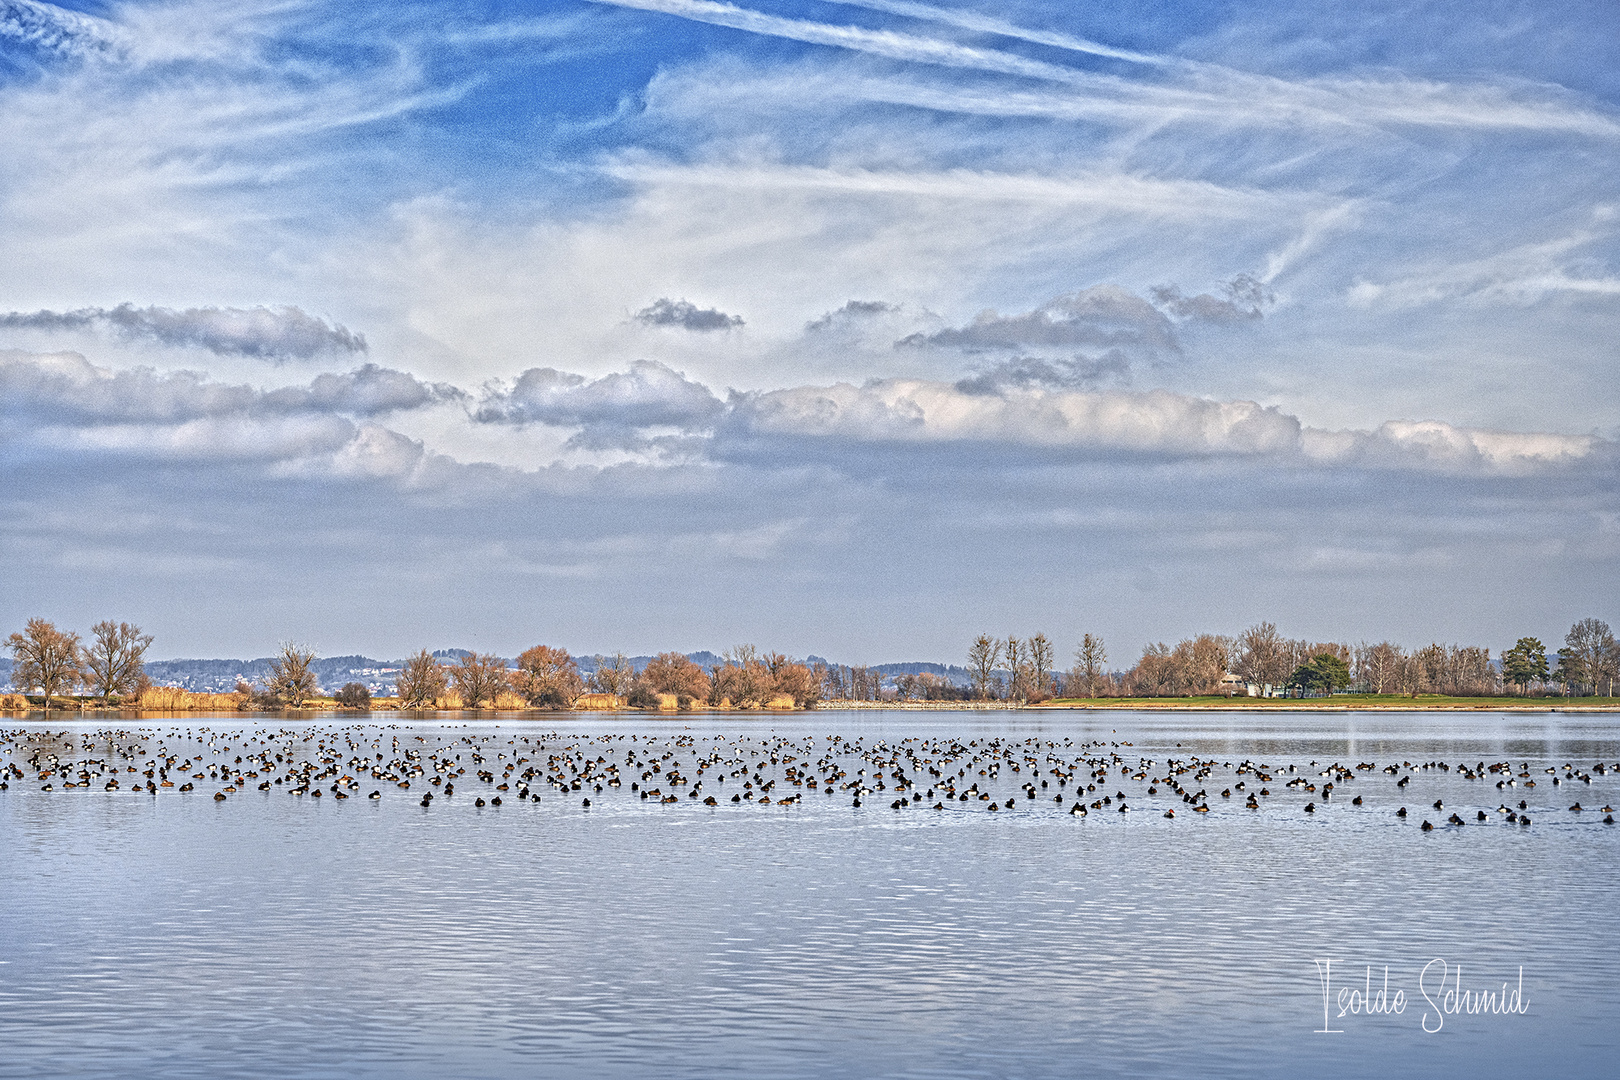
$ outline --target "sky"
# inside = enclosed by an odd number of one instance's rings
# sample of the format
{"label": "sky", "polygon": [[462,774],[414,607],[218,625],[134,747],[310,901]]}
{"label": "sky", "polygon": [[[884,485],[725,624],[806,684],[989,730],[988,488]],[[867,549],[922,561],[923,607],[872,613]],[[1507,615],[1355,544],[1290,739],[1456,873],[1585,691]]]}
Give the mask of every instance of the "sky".
{"label": "sky", "polygon": [[855,662],[962,661],[972,636],[1047,633],[1064,661],[1082,633],[1101,634],[1121,667],[1147,644],[1272,621],[1289,637],[1506,646],[1525,634],[1556,642],[1578,617],[1620,617],[1620,25],[1609,2],[1123,3],[687,0],[354,4],[227,0],[61,5],[0,0],[0,625],[132,620],[156,636],[152,656],[261,656],[283,641],[381,657],[452,646],[510,654],[542,641],[586,654],[757,647]]}

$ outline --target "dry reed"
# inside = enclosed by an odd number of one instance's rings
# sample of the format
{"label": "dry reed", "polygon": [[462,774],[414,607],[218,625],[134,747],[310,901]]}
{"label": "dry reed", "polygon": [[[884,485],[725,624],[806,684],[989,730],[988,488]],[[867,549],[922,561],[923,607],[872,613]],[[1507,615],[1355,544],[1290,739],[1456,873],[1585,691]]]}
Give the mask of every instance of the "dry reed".
{"label": "dry reed", "polygon": [[224,694],[192,692],[179,687],[165,686],[153,686],[142,691],[135,703],[136,708],[146,711],[234,711],[241,708],[246,698],[243,694]]}

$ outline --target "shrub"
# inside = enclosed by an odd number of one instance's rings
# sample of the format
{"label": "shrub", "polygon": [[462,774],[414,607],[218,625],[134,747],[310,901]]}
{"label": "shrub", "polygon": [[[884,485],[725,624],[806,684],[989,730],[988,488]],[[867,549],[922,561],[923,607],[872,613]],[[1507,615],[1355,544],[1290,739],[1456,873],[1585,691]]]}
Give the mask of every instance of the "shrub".
{"label": "shrub", "polygon": [[359,682],[349,682],[336,692],[333,699],[338,706],[352,708],[368,708],[371,703],[371,693],[369,687]]}

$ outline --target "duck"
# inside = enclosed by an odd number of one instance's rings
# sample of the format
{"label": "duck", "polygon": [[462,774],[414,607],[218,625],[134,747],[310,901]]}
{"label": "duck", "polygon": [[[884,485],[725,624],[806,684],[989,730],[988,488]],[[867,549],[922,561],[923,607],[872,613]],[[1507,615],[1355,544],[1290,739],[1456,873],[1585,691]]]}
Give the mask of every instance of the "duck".
{"label": "duck", "polygon": [[380,791],[374,789],[367,797],[371,800],[379,800],[381,797]]}
{"label": "duck", "polygon": [[216,792],[213,797],[215,802],[226,801],[227,797],[223,792]]}
{"label": "duck", "polygon": [[1400,818],[1404,818],[1409,815],[1405,807],[1401,807],[1396,811],[1396,816]]}
{"label": "duck", "polygon": [[1422,821],[1421,830],[1425,832],[1432,831],[1434,827],[1428,820]]}
{"label": "duck", "polygon": [[1316,809],[1314,802],[1308,802],[1304,808],[1304,812],[1309,813],[1314,813]]}

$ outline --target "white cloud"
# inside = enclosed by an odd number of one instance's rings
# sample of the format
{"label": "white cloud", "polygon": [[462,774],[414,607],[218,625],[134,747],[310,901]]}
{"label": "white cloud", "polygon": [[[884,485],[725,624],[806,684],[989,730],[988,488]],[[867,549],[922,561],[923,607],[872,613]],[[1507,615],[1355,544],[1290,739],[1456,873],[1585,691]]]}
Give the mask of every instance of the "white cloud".
{"label": "white cloud", "polygon": [[120,51],[128,45],[127,36],[109,21],[33,0],[0,0],[0,38],[8,38],[32,47],[63,55],[78,57],[104,55]]}
{"label": "white cloud", "polygon": [[975,442],[1115,452],[1182,455],[1229,454],[1288,454],[1298,449],[1301,428],[1297,420],[1251,402],[1216,402],[1168,393],[1006,391],[998,396],[964,392],[951,385],[912,380],[878,380],[862,386],[803,387],[749,395],[739,401],[737,419],[749,432],[785,436],[811,436],[856,442]]}
{"label": "white cloud", "polygon": [[1395,278],[1385,282],[1359,281],[1348,290],[1348,299],[1354,307],[1417,307],[1456,298],[1476,303],[1530,304],[1557,293],[1620,297],[1620,276],[1586,253],[1599,244],[1613,242],[1613,231],[1583,230],[1563,237],[1517,246],[1486,257]]}
{"label": "white cloud", "polygon": [[450,386],[422,383],[409,374],[369,364],[343,374],[319,374],[308,385],[283,387],[267,391],[245,385],[216,382],[204,373],[187,370],[162,372],[149,368],[110,369],[95,365],[77,353],[36,354],[15,350],[0,350],[0,390],[4,395],[3,411],[15,429],[64,424],[86,427],[126,424],[163,424],[228,418],[328,414],[375,416],[460,399],[466,395]]}
{"label": "white cloud", "polygon": [[293,307],[240,309],[234,308],[199,308],[180,311],[159,307],[138,308],[127,303],[111,309],[87,308],[64,312],[49,311],[0,313],[0,330],[33,330],[47,332],[106,329],[126,340],[148,340],[169,346],[202,348],[216,355],[237,355],[274,360],[307,359],[323,353],[363,353],[368,349],[364,336]]}
{"label": "white cloud", "polygon": [[[1458,84],[1414,78],[1361,76],[1295,80],[1241,71],[1213,64],[1114,50],[1072,37],[1028,32],[1000,21],[971,16],[953,18],[935,8],[931,14],[941,21],[1096,55],[1107,55],[1173,69],[1179,81],[1148,82],[1061,66],[1000,50],[977,48],[921,35],[776,17],[713,0],[595,0],[775,36],[869,54],[889,60],[950,67],[1056,84],[1063,89],[1048,95],[970,91],[956,107],[950,90],[918,90],[933,97],[931,106],[993,112],[1001,99],[1018,115],[1125,116],[1152,123],[1209,123],[1224,127],[1325,128],[1418,127],[1559,132],[1610,140],[1620,137],[1620,122],[1611,112],[1576,101],[1553,88],[1487,83]],[[904,6],[909,14],[930,14],[923,5],[859,5],[888,10]],[[904,84],[891,84],[891,94],[905,94]]]}

